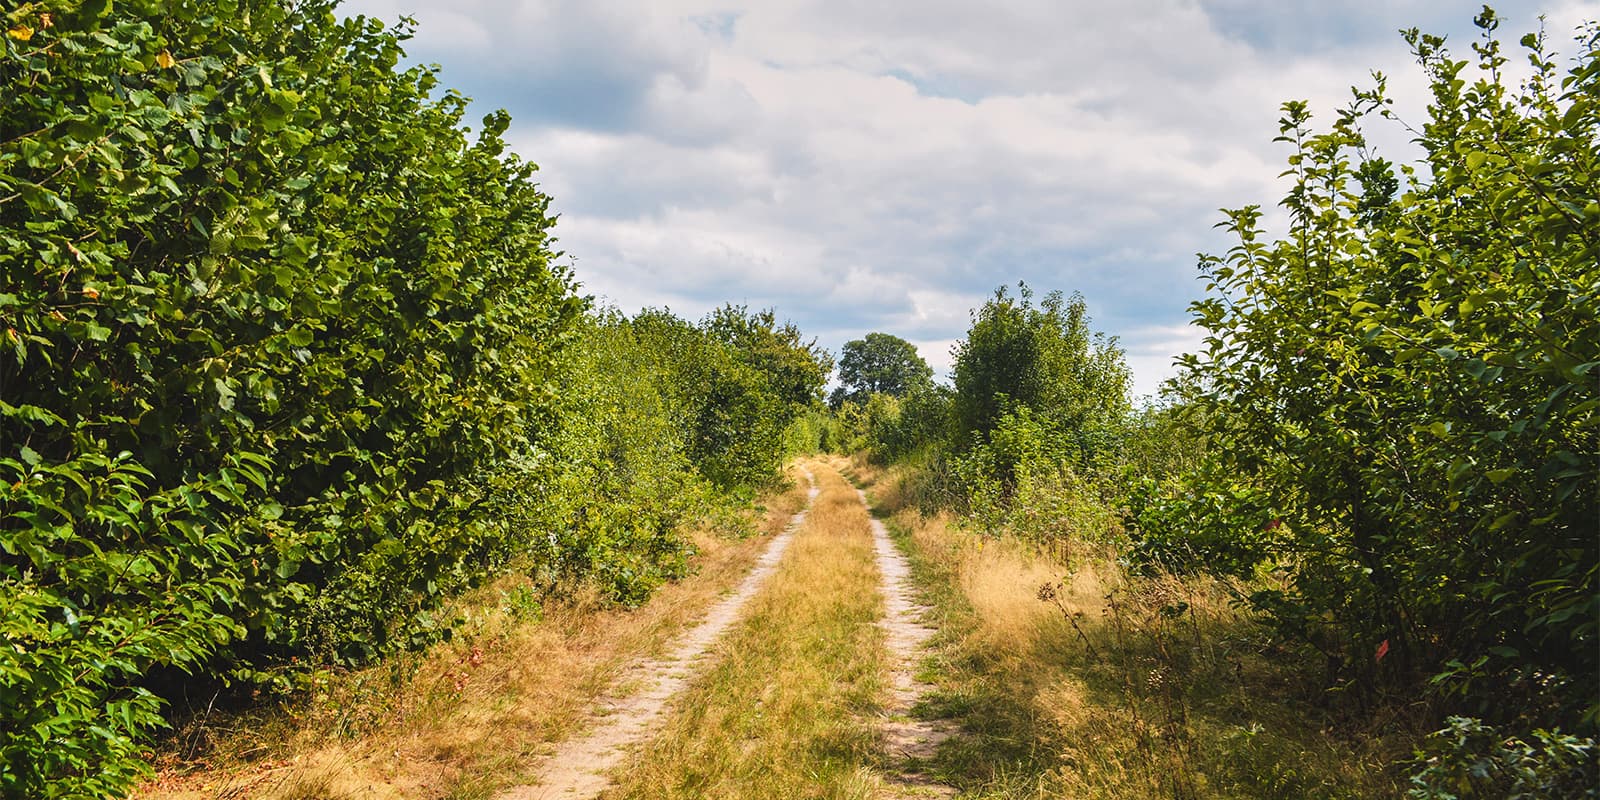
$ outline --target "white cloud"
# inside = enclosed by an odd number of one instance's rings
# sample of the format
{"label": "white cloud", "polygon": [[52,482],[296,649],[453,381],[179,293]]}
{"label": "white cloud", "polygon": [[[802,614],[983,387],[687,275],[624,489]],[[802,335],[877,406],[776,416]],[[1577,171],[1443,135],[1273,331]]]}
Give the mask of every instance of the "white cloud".
{"label": "white cloud", "polygon": [[[448,5],[411,0],[360,0],[346,8],[392,17],[411,4],[421,24],[413,55],[445,64],[443,78],[487,105],[513,111],[512,146],[542,167],[541,181],[562,216],[557,232],[587,288],[626,308],[663,304],[691,317],[727,301],[774,307],[831,348],[876,329],[911,339],[941,374],[949,369],[948,345],[965,333],[969,310],[996,286],[1024,279],[1039,289],[1082,290],[1100,327],[1123,338],[1138,392],[1149,393],[1170,371],[1171,357],[1199,341],[1185,308],[1203,287],[1195,280],[1194,252],[1226,249],[1216,208],[1261,203],[1272,221],[1286,149],[1271,143],[1283,99],[1308,99],[1324,123],[1374,67],[1389,74],[1397,105],[1418,121],[1426,89],[1395,28],[1446,24],[1463,54],[1478,3],[1459,0],[1361,0],[1353,5],[1233,0],[1136,0],[1122,3],[998,2],[857,3],[852,0],[774,0],[710,3],[703,0],[464,0]],[[1577,19],[1600,16],[1596,3],[1567,1],[1553,15],[1552,38],[1562,46]],[[1509,46],[1533,21],[1527,2],[1502,9]],[[1408,133],[1390,130],[1374,136],[1391,158],[1409,152]]]}

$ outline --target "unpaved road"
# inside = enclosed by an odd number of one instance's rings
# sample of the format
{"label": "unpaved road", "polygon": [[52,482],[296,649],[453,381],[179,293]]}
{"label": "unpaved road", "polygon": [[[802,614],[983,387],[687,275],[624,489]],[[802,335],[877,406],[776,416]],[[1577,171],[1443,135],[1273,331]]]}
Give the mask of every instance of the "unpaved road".
{"label": "unpaved road", "polygon": [[[612,785],[610,773],[621,764],[631,750],[660,729],[672,700],[701,670],[701,659],[741,616],[743,610],[776,570],[796,531],[800,528],[820,491],[814,474],[804,471],[810,487],[807,504],[772,541],[736,591],[715,605],[702,622],[685,634],[665,657],[643,660],[631,665],[593,712],[588,733],[562,743],[544,762],[538,784],[515,787],[499,796],[499,800],[590,800]],[[880,620],[889,656],[890,695],[880,725],[896,772],[887,776],[888,798],[954,797],[956,792],[921,773],[939,743],[954,733],[949,724],[912,719],[909,712],[930,687],[916,680],[916,667],[934,630],[920,621],[928,609],[915,602],[909,582],[910,566],[892,542],[882,522],[872,517],[864,492],[856,492],[868,512],[885,613]]]}
{"label": "unpaved road", "polygon": [[[901,797],[955,797],[955,789],[937,783],[922,773],[922,764],[933,757],[939,743],[950,737],[955,731],[949,723],[913,719],[909,714],[917,701],[933,687],[916,680],[917,665],[928,641],[936,631],[921,621],[929,608],[916,603],[909,585],[910,568],[905,558],[894,545],[884,524],[874,516],[870,521],[886,610],[880,625],[884,628],[891,661],[891,699],[887,709],[888,717],[883,724],[890,752],[900,764],[900,774],[890,777]],[[858,489],[858,496],[871,512],[865,494]]]}
{"label": "unpaved road", "polygon": [[813,473],[804,471],[809,485],[807,507],[794,515],[783,531],[776,535],[738,588],[712,608],[703,621],[682,636],[668,656],[641,661],[629,667],[615,686],[616,694],[603,700],[593,714],[593,724],[588,734],[564,742],[546,761],[540,784],[515,787],[500,795],[500,800],[564,800],[595,797],[611,784],[607,773],[621,762],[628,749],[659,728],[669,702],[697,672],[696,663],[738,618],[743,608],[775,571],[796,530],[800,527],[819,491]]}

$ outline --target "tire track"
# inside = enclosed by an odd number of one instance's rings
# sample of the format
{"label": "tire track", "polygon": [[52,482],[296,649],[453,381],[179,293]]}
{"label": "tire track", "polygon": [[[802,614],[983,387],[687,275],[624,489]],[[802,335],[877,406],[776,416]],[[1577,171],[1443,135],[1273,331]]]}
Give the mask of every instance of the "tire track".
{"label": "tire track", "polygon": [[923,765],[933,757],[939,744],[956,733],[954,725],[948,721],[915,719],[909,715],[917,701],[933,687],[916,679],[917,664],[935,630],[919,621],[930,608],[915,602],[909,583],[910,568],[906,559],[894,545],[883,522],[873,516],[864,491],[856,489],[858,496],[868,511],[886,613],[879,623],[884,628],[891,662],[890,701],[882,728],[899,774],[890,776],[891,797],[956,797],[955,788],[939,783],[922,772]]}
{"label": "tire track", "polygon": [[783,531],[776,535],[735,591],[712,607],[702,621],[683,635],[667,656],[642,660],[625,669],[612,688],[641,686],[630,694],[609,696],[600,701],[591,715],[592,729],[586,734],[563,742],[545,761],[545,770],[538,784],[515,787],[499,795],[499,800],[574,800],[595,797],[612,784],[608,773],[622,762],[628,748],[654,732],[663,720],[669,702],[699,671],[696,663],[739,617],[744,607],[774,572],[794,535],[806,517],[820,491],[814,475],[802,467],[809,486],[806,507],[794,515]]}

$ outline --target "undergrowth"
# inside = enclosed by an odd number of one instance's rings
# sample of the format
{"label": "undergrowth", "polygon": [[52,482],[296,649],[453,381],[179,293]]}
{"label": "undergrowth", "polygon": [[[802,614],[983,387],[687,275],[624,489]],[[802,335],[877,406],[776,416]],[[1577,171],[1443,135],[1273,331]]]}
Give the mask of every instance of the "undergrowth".
{"label": "undergrowth", "polygon": [[867,482],[942,621],[931,676],[938,689],[918,710],[923,716],[956,718],[963,732],[940,749],[933,768],[968,796],[983,798],[1211,798],[1392,797],[1404,792],[1396,767],[1422,735],[1421,718],[1403,706],[1360,710],[1325,692],[1325,675],[1296,646],[1274,638],[1253,612],[1236,601],[1246,587],[1212,578],[1132,573],[1120,566],[1116,546],[1102,542],[1063,548],[975,533],[949,515],[924,515],[916,510],[915,482],[858,462],[856,472]]}
{"label": "undergrowth", "polygon": [[805,492],[791,477],[788,488],[765,496],[737,530],[757,535],[739,535],[727,526],[685,533],[696,549],[689,576],[662,587],[651,601],[633,609],[617,603],[604,585],[579,584],[551,594],[526,574],[513,573],[461,597],[447,609],[456,635],[421,652],[399,653],[368,669],[314,672],[298,693],[282,701],[229,709],[194,698],[194,711],[155,746],[156,777],[136,790],[135,797],[166,800],[230,797],[270,798],[478,798],[535,778],[528,773],[551,743],[569,737],[585,719],[595,698],[634,660],[655,655],[745,573],[768,538],[805,504]]}

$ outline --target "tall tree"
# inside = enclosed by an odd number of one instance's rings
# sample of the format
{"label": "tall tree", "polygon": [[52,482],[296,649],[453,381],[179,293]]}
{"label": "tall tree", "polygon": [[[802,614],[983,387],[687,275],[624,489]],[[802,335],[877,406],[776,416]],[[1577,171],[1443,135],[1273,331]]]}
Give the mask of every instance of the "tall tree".
{"label": "tall tree", "polygon": [[847,342],[841,350],[838,367],[841,384],[831,395],[830,402],[836,408],[846,401],[861,401],[873,393],[882,393],[901,398],[914,390],[931,386],[933,371],[911,342],[887,333],[873,332],[860,339]]}

